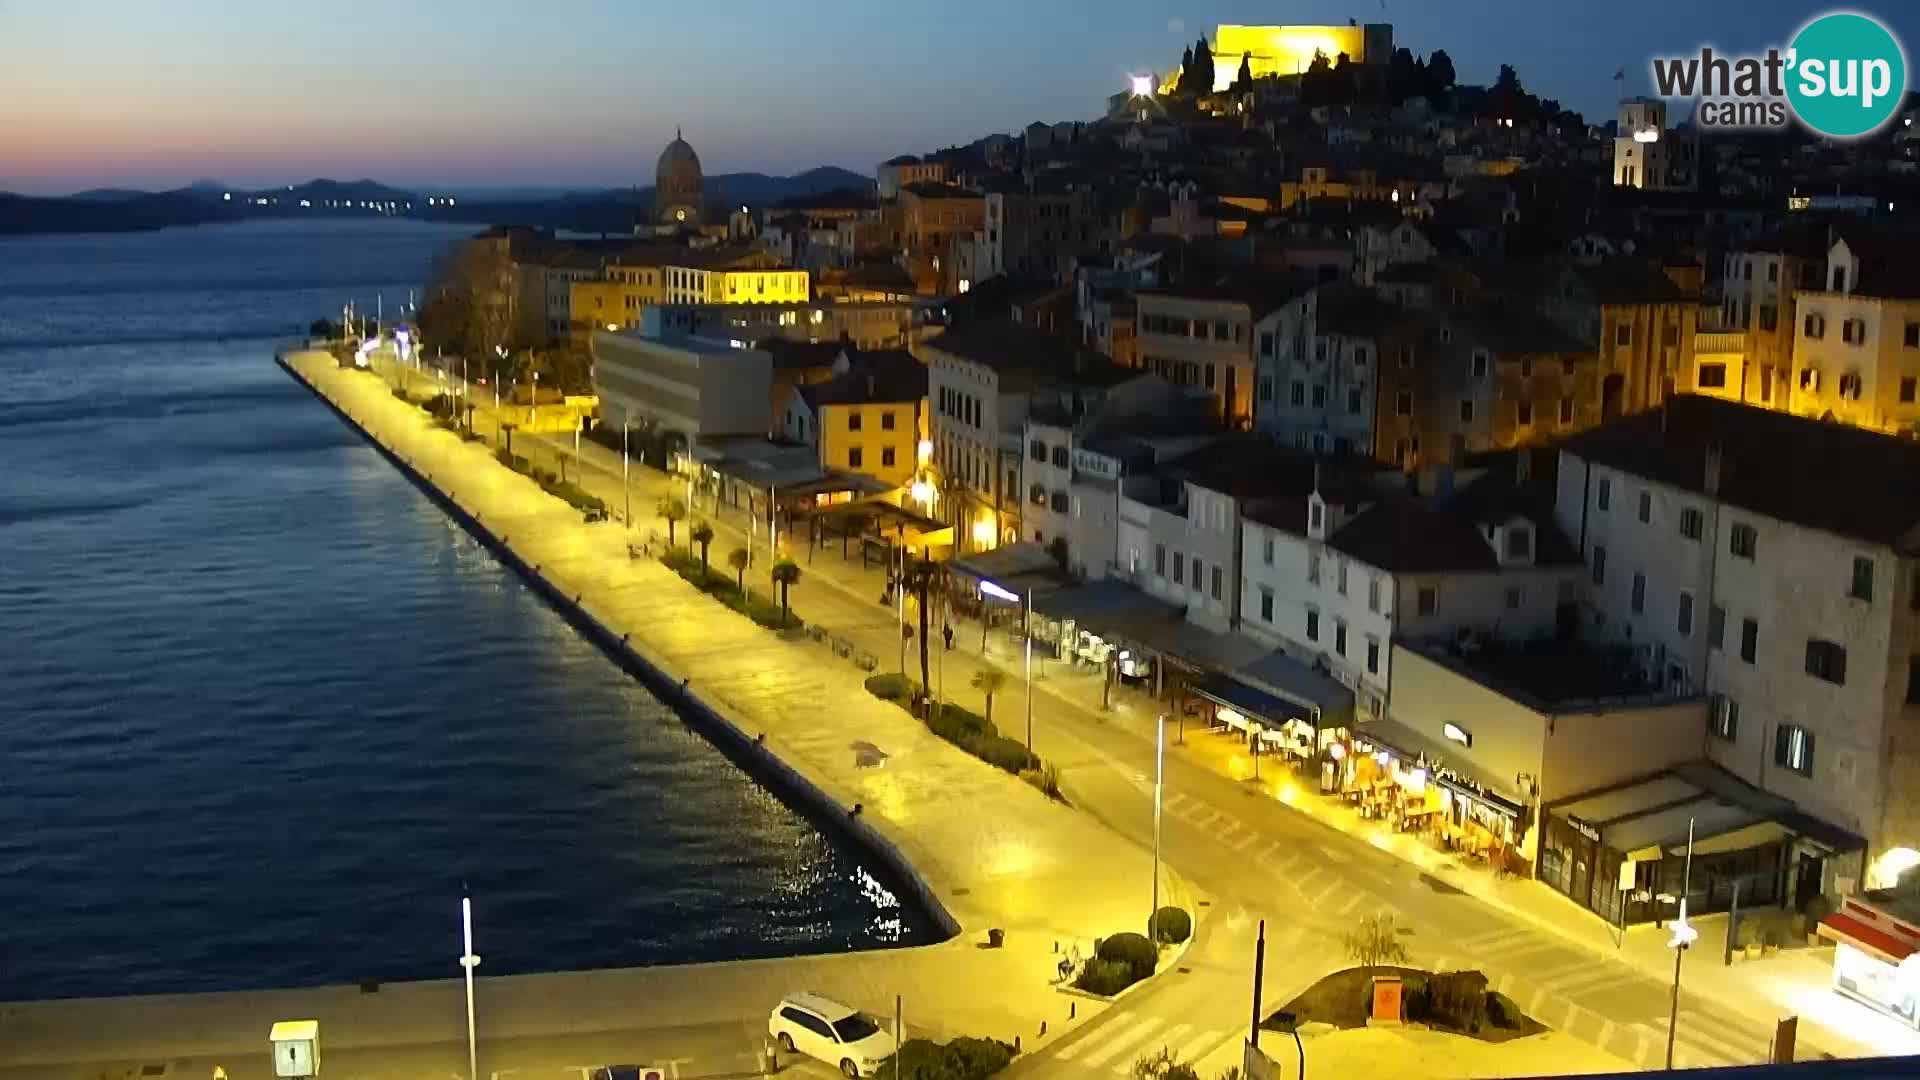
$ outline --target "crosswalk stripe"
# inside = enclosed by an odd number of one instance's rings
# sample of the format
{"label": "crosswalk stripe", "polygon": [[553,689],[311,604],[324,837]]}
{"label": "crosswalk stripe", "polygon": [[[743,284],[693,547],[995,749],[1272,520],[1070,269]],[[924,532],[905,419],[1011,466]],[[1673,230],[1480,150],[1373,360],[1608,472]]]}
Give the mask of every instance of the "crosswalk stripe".
{"label": "crosswalk stripe", "polygon": [[1229,836],[1241,830],[1243,826],[1239,820],[1229,815],[1222,814],[1217,825],[1218,831],[1216,835],[1222,838]]}
{"label": "crosswalk stripe", "polygon": [[1367,899],[1365,895],[1361,893],[1354,893],[1340,908],[1338,914],[1343,917],[1349,915],[1353,910]]}
{"label": "crosswalk stripe", "polygon": [[[1171,1046],[1193,1028],[1191,1024],[1175,1024],[1162,1031],[1160,1037],[1144,1044],[1131,1056],[1136,1059],[1145,1056],[1155,1056],[1161,1048],[1166,1047],[1171,1054]],[[1132,1075],[1134,1062],[1125,1056],[1113,1064],[1111,1071],[1114,1075],[1123,1076]]]}
{"label": "crosswalk stripe", "polygon": [[1247,848],[1260,839],[1259,833],[1249,832],[1239,842],[1228,845],[1238,852],[1244,852]]}
{"label": "crosswalk stripe", "polygon": [[[1684,1062],[1697,1065],[1739,1065],[1756,1063],[1763,1055],[1763,1046],[1746,1047],[1736,1044],[1696,1025],[1689,1026],[1684,1015],[1674,1038],[1676,1066]],[[1642,1023],[1636,1026],[1643,1030],[1645,1053],[1652,1053],[1663,1063],[1668,1029],[1665,1024]]]}
{"label": "crosswalk stripe", "polygon": [[1151,1036],[1154,1031],[1162,1025],[1163,1021],[1154,1017],[1144,1017],[1124,1032],[1107,1041],[1086,1057],[1085,1064],[1097,1068]]}
{"label": "crosswalk stripe", "polygon": [[1216,1046],[1227,1037],[1226,1033],[1210,1029],[1187,1041],[1177,1052],[1177,1059],[1188,1064],[1195,1064]]}
{"label": "crosswalk stripe", "polygon": [[1344,887],[1340,881],[1336,880],[1323,891],[1310,898],[1310,903],[1317,908],[1324,905]]}
{"label": "crosswalk stripe", "polygon": [[1626,981],[1643,981],[1647,978],[1639,972],[1611,964],[1599,963],[1582,966],[1570,966],[1555,974],[1537,976],[1534,980],[1561,993],[1589,993],[1611,983]]}

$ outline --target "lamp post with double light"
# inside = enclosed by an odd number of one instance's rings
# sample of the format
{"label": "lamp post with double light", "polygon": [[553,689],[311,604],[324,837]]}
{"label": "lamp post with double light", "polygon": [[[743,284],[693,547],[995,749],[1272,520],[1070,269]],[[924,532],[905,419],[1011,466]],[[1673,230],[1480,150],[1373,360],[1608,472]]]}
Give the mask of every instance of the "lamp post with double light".
{"label": "lamp post with double light", "polygon": [[985,595],[1021,605],[1021,625],[1024,642],[1024,692],[1026,700],[1026,749],[1032,754],[1032,644],[1030,623],[1031,601],[1031,589],[1027,590],[1024,596],[990,581],[981,581],[979,590]]}

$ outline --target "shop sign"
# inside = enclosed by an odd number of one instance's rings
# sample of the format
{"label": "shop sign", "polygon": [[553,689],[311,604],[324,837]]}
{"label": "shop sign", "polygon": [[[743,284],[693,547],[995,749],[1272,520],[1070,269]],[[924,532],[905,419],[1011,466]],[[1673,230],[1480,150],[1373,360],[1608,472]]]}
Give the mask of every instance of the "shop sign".
{"label": "shop sign", "polygon": [[1572,815],[1563,815],[1562,819],[1575,831],[1596,844],[1600,843],[1600,835],[1597,829]]}

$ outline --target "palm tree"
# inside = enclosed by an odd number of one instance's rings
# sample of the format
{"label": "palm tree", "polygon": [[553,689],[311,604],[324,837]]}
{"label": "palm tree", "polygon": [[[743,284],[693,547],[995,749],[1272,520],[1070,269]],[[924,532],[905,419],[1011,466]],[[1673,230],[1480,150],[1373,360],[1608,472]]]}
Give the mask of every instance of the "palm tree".
{"label": "palm tree", "polygon": [[675,524],[686,517],[688,512],[686,504],[680,497],[662,497],[657,503],[656,510],[658,516],[666,520],[669,527],[669,549],[675,544]]}
{"label": "palm tree", "polygon": [[702,563],[702,578],[703,584],[710,575],[709,564],[709,549],[714,536],[714,530],[706,520],[695,521],[690,531],[690,542],[699,545]]}
{"label": "palm tree", "polygon": [[782,559],[771,568],[771,580],[780,586],[780,596],[782,612],[782,625],[785,626],[789,620],[789,591],[792,585],[797,584],[802,575],[801,568],[789,559]]}
{"label": "palm tree", "polygon": [[929,661],[929,626],[928,593],[937,572],[937,565],[927,558],[917,560],[909,559],[905,565],[902,587],[908,589],[916,596],[918,611],[919,658],[922,678],[920,684],[923,694],[931,687]]}
{"label": "palm tree", "polygon": [[985,697],[985,719],[988,724],[992,724],[992,711],[994,695],[1006,685],[1007,677],[1002,671],[994,669],[985,669],[975,673],[971,682],[972,687],[982,691]]}
{"label": "palm tree", "polygon": [[728,563],[736,572],[737,585],[743,598],[747,595],[744,585],[744,572],[750,562],[750,554],[745,547],[736,547],[729,552],[727,559]]}

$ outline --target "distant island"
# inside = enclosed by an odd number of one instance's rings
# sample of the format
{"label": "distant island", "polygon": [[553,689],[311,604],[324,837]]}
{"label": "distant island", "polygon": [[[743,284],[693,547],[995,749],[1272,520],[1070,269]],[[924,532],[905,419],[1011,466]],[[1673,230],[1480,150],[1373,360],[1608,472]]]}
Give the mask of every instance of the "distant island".
{"label": "distant island", "polygon": [[[556,192],[552,189],[495,189],[491,191],[408,191],[370,180],[314,179],[301,184],[262,189],[241,189],[205,179],[183,188],[159,192],[114,188],[93,189],[62,197],[39,197],[0,192],[0,235],[81,232],[120,232],[265,219],[386,216],[480,225],[519,224],[579,232],[626,233],[645,218],[653,200],[653,187]],[[707,199],[716,206],[762,206],[843,189],[871,192],[874,178],[830,165],[783,178],[749,171],[706,178]]]}

